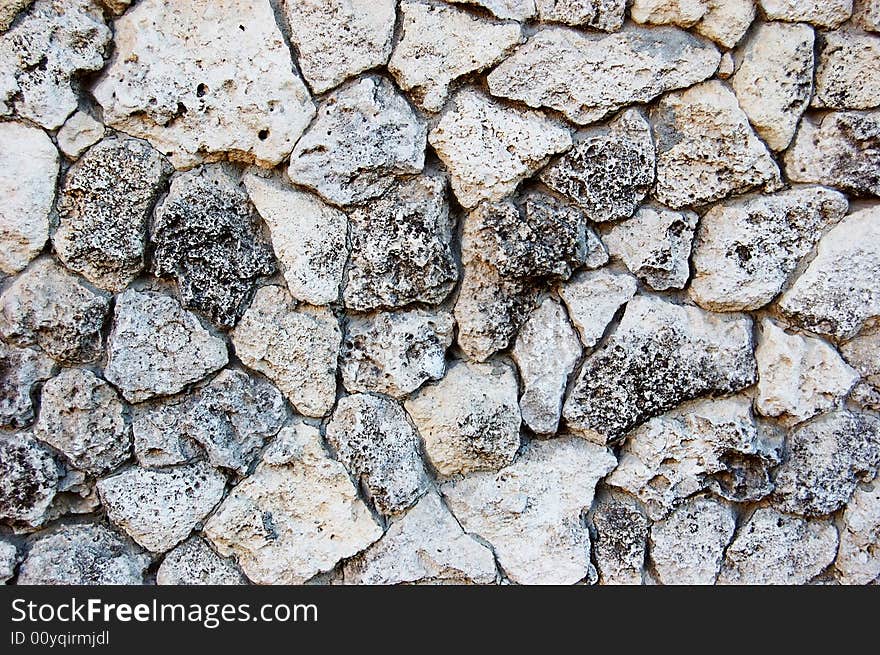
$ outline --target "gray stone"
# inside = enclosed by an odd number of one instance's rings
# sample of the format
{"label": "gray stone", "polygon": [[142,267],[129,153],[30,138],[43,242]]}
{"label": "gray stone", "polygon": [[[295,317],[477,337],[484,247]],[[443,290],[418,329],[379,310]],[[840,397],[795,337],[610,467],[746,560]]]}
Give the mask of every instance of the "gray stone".
{"label": "gray stone", "polygon": [[192,537],[175,548],[167,554],[157,572],[156,581],[158,585],[243,585],[248,583],[231,561],[220,557],[200,537]]}
{"label": "gray stone", "polygon": [[880,574],[880,481],[876,480],[869,486],[861,486],[856,488],[843,514],[839,548],[835,566],[840,581],[845,584],[866,585],[877,579]]}
{"label": "gray stone", "polygon": [[623,25],[626,6],[626,0],[535,0],[536,7],[541,21],[557,22],[575,26],[583,26],[595,28],[603,31],[612,32],[619,30]]}
{"label": "gray stone", "polygon": [[816,72],[816,92],[812,102],[813,107],[835,109],[868,109],[880,106],[880,37],[847,30],[825,33]]}
{"label": "gray stone", "polygon": [[63,471],[47,448],[40,444],[28,433],[16,433],[0,435],[0,519],[25,528],[38,527],[47,520],[47,513],[59,487]]}
{"label": "gray stone", "polygon": [[12,543],[4,540],[0,540],[0,585],[5,584],[15,576],[15,571],[20,559],[16,546]]}
{"label": "gray stone", "polygon": [[867,383],[880,390],[880,326],[877,328],[864,330],[857,336],[840,347],[840,351],[847,363],[857,370]]}
{"label": "gray stone", "polygon": [[0,341],[0,426],[7,428],[20,428],[28,425],[34,420],[35,410],[31,395],[38,383],[51,377],[54,362],[40,351],[30,348],[17,348]]}
{"label": "gray stone", "polygon": [[594,551],[600,584],[611,585],[641,585],[643,581],[649,523],[638,503],[624,493],[606,491],[598,495],[592,520],[595,531]]}
{"label": "gray stone", "polygon": [[559,293],[566,305],[572,322],[579,332],[581,341],[586,348],[591,348],[599,342],[618,310],[636,294],[637,282],[630,274],[601,270],[581,272],[569,281],[559,287]]}

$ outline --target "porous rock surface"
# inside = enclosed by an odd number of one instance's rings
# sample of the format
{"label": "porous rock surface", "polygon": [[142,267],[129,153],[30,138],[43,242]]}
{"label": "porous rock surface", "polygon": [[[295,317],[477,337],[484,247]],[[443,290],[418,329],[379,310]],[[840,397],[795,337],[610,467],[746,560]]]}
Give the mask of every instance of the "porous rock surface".
{"label": "porous rock surface", "polygon": [[247,584],[246,579],[230,561],[219,556],[200,537],[193,537],[175,548],[166,555],[156,574],[157,585],[240,585]]}

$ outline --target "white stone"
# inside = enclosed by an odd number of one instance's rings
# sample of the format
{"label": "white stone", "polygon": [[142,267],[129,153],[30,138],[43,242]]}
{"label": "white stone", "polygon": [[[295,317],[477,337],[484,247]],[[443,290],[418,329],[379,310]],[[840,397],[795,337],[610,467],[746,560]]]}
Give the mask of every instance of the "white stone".
{"label": "white stone", "polygon": [[747,31],[755,17],[755,6],[753,0],[706,0],[708,9],[694,29],[698,33],[714,41],[725,48],[733,48],[740,40]]}
{"label": "white stone", "polygon": [[220,557],[200,537],[192,537],[169,552],[165,557],[157,572],[156,581],[158,585],[240,585],[247,584],[246,580],[231,562]]}
{"label": "white stone", "polygon": [[609,32],[618,31],[622,26],[624,21],[626,6],[626,0],[535,0],[536,7],[541,21],[558,22],[574,26],[586,26]]}
{"label": "white stone", "polygon": [[857,487],[843,514],[839,550],[835,565],[840,580],[845,584],[864,585],[876,580],[880,574],[880,481],[876,480],[869,486]]}
{"label": "white stone", "polygon": [[880,32],[880,0],[855,0],[854,4],[853,19],[853,23],[871,32]]}
{"label": "white stone", "polygon": [[82,111],[77,111],[71,115],[59,130],[56,136],[59,149],[69,158],[76,159],[88,148],[99,141],[105,135],[105,128],[103,124],[92,117],[89,113]]}
{"label": "white stone", "polygon": [[880,37],[847,30],[839,30],[825,34],[816,72],[816,92],[812,102],[813,107],[835,109],[870,109],[880,105]]}
{"label": "white stone", "polygon": [[636,293],[637,283],[634,277],[625,273],[616,273],[602,269],[594,271],[587,271],[579,273],[559,288],[559,293],[566,305],[572,322],[578,330],[581,340],[585,347],[592,348],[600,341],[607,327],[620,307],[629,301]]}
{"label": "white stone", "polygon": [[820,27],[832,29],[836,28],[851,16],[853,7],[853,0],[759,0],[763,10],[769,20],[779,20],[795,22],[805,21]]}
{"label": "white stone", "polygon": [[12,543],[4,540],[0,540],[0,584],[5,584],[14,577],[16,568],[20,560],[16,546]]}
{"label": "white stone", "polygon": [[533,17],[536,11],[535,4],[535,0],[449,0],[450,2],[457,3],[474,4],[482,7],[488,10],[501,19],[511,19],[519,21],[523,21]]}
{"label": "white stone", "polygon": [[658,25],[673,24],[685,28],[693,26],[708,12],[708,0],[633,0],[630,10],[631,18],[637,23],[644,23]]}
{"label": "white stone", "polygon": [[856,337],[841,346],[840,351],[847,363],[857,370],[867,383],[880,390],[880,326],[877,328],[864,330]]}

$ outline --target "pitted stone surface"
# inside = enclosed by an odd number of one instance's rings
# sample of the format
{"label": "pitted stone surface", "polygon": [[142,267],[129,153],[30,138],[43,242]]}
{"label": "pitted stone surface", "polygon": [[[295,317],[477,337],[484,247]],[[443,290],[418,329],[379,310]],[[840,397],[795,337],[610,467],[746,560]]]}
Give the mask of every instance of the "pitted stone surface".
{"label": "pitted stone surface", "polygon": [[19,348],[7,344],[0,339],[0,426],[7,428],[24,428],[33,421],[35,414],[32,396],[36,385],[51,376],[54,362],[41,351],[30,348]]}
{"label": "pitted stone surface", "polygon": [[835,109],[870,109],[880,105],[880,37],[842,30],[825,34],[816,71],[816,92],[812,102],[813,107]]}
{"label": "pitted stone surface", "polygon": [[29,432],[0,435],[0,519],[10,522],[14,526],[39,527],[46,519],[49,508],[58,490],[63,471],[47,448],[38,443]]}
{"label": "pitted stone surface", "polygon": [[159,585],[242,585],[247,583],[244,577],[229,560],[219,557],[200,537],[194,537],[179,545],[166,555],[157,572],[156,578]]}

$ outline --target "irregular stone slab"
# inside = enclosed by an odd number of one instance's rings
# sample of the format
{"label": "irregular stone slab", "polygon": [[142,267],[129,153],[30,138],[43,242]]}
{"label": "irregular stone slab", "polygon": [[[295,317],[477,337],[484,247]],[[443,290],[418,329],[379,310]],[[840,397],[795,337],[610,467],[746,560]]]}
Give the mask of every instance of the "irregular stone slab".
{"label": "irregular stone slab", "polygon": [[840,347],[840,351],[847,363],[856,369],[866,382],[880,390],[880,328],[863,331],[855,338]]}
{"label": "irregular stone slab", "polygon": [[50,130],[60,127],[68,116],[77,109],[78,99],[73,87],[81,74],[101,69],[104,63],[104,55],[112,33],[105,24],[101,9],[92,0],[67,0],[61,3],[50,0],[39,0],[15,26],[0,37],[0,115],[18,114]]}
{"label": "irregular stone slab", "polygon": [[49,213],[52,208],[59,165],[58,154],[50,138],[41,130],[15,122],[2,122],[0,126],[0,271],[9,274],[17,273],[43,249],[49,234]]}
{"label": "irregular stone slab", "polygon": [[320,573],[331,570],[338,562],[363,550],[383,534],[359,496],[343,465],[328,457],[321,445],[321,437],[317,428],[300,424],[284,428],[266,453],[255,473],[236,486],[205,526],[205,534],[223,556],[235,554],[242,569],[251,581],[260,584],[300,584]]}
{"label": "irregular stone slab", "polygon": [[590,535],[580,516],[592,505],[596,483],[615,467],[616,459],[607,449],[574,437],[561,437],[545,441],[532,441],[516,462],[497,472],[481,472],[444,484],[441,489],[451,510],[466,531],[480,536],[491,544],[502,570],[512,581],[522,584],[572,584],[595,575],[590,559]]}
{"label": "irregular stone slab", "polygon": [[431,130],[428,140],[450,172],[452,187],[459,202],[466,208],[473,208],[482,200],[499,201],[514,191],[521,180],[535,172],[545,164],[549,156],[567,150],[572,144],[569,131],[563,124],[539,112],[525,111],[502,105],[487,98],[471,87],[458,92],[448,104],[438,124]]}
{"label": "irregular stone slab", "polygon": [[520,446],[520,432],[521,417],[518,402],[518,388],[515,374],[511,367],[501,364],[475,364],[458,361],[450,366],[445,377],[437,383],[424,388],[416,395],[405,402],[405,407],[415,424],[423,440],[426,454],[432,466],[442,477],[482,470],[497,470],[511,462]]}
{"label": "irregular stone slab", "polygon": [[156,581],[158,585],[245,585],[247,581],[230,560],[219,557],[200,537],[192,537],[167,554],[157,572]]}
{"label": "irregular stone slab", "polygon": [[0,426],[8,428],[20,428],[28,425],[34,420],[35,410],[31,395],[36,384],[51,377],[54,362],[40,351],[29,348],[17,348],[0,341]]}
{"label": "irregular stone slab", "polygon": [[97,488],[110,520],[144,548],[156,553],[167,551],[185,539],[223,497],[227,478],[204,462],[161,470],[155,470],[133,467],[98,482]]}
{"label": "irregular stone slab", "polygon": [[497,572],[492,551],[464,532],[436,494],[430,492],[402,517],[390,526],[383,537],[356,559],[346,563],[344,572],[345,584],[370,585],[452,583],[492,584],[496,579]]}
{"label": "irregular stone slab", "polygon": [[731,200],[713,207],[703,216],[698,229],[693,254],[694,276],[689,291],[694,301],[702,307],[715,311],[754,310],[766,305],[783,289],[802,258],[810,252],[826,230],[845,216],[848,206],[847,198],[837,191],[820,187],[797,188],[771,195]]}
{"label": "irregular stone slab", "polygon": [[880,32],[880,2],[877,0],[855,0],[854,4],[853,19],[853,23],[863,29],[874,32]]}
{"label": "irregular stone slab", "polygon": [[570,120],[581,125],[592,123],[627,105],[647,102],[667,91],[690,86],[713,76],[721,57],[713,45],[680,30],[665,27],[652,29],[625,27],[622,31],[611,34],[587,34],[564,28],[546,28],[539,31],[523,46],[498,66],[487,78],[492,95],[520,101],[533,108],[545,107],[560,111]]}
{"label": "irregular stone slab", "polygon": [[616,439],[644,421],[684,402],[704,395],[733,393],[754,383],[756,370],[751,341],[752,322],[749,317],[712,315],[690,306],[679,306],[654,297],[637,296],[629,301],[620,324],[602,347],[586,359],[575,385],[564,406],[563,413],[569,428],[601,443]]}
{"label": "irregular stone slab", "polygon": [[596,535],[594,550],[600,584],[613,585],[641,585],[643,581],[643,572],[647,549],[648,530],[649,524],[640,506],[626,494],[606,491],[598,495],[592,520]]}
{"label": "irregular stone slab", "polygon": [[575,146],[567,153],[549,165],[540,175],[540,179],[549,187],[571,198],[583,207],[591,220],[599,222],[630,217],[645,197],[655,178],[655,151],[650,127],[641,112],[633,109],[625,112],[606,125],[590,128],[579,133]]}
{"label": "irregular stone slab", "polygon": [[27,527],[38,527],[47,520],[47,513],[58,490],[63,471],[53,458],[50,452],[33,438],[30,433],[3,434],[0,438],[0,519]]}
{"label": "irregular stone slab", "polygon": [[603,270],[581,272],[559,288],[559,293],[566,305],[572,322],[578,330],[581,340],[585,347],[591,348],[599,342],[618,309],[634,296],[637,288],[637,281],[630,275]]}
{"label": "irregular stone slab", "polygon": [[397,403],[382,397],[363,394],[356,394],[341,398],[326,429],[326,437],[339,459],[364,488],[377,509],[384,515],[401,513],[412,505],[428,490],[428,479],[419,451],[419,437],[408,421],[406,414]]}
{"label": "irregular stone slab", "polygon": [[562,23],[574,26],[586,26],[608,32],[618,31],[623,25],[626,6],[625,0],[535,0],[536,7],[541,21]]}
{"label": "irregular stone slab", "polygon": [[229,171],[219,167],[205,167],[175,176],[168,194],[157,208],[150,236],[156,246],[153,256],[153,268],[156,275],[175,277],[184,307],[204,312],[217,326],[230,327],[234,325],[245,309],[247,300],[259,277],[270,275],[276,270],[270,246],[263,241],[258,217],[246,194]]}
{"label": "irregular stone slab", "polygon": [[821,119],[805,118],[792,145],[786,153],[785,160],[786,173],[789,179],[795,182],[816,183],[836,187],[859,196],[868,195],[880,196],[880,130],[880,112],[835,112],[824,114]]}
{"label": "irregular stone slab", "polygon": [[686,28],[694,26],[708,11],[708,0],[633,0],[630,10],[631,19],[637,23],[659,25],[673,24]]}
{"label": "irregular stone slab", "polygon": [[5,584],[14,577],[16,568],[20,560],[16,546],[12,543],[4,540],[0,540],[0,584]]}
{"label": "irregular stone slab", "polygon": [[808,22],[820,27],[835,29],[852,15],[853,0],[760,0],[761,7],[769,20],[778,20],[794,22]]}
{"label": "irregular stone slab", "polygon": [[401,35],[388,64],[389,70],[403,90],[409,91],[417,104],[427,111],[436,112],[442,108],[448,96],[450,84],[461,76],[488,68],[504,58],[521,39],[522,28],[516,23],[501,23],[480,19],[467,12],[446,6],[438,6],[406,1],[401,3]]}
{"label": "irregular stone slab", "polygon": [[243,178],[250,199],[269,228],[274,252],[280,263],[288,289],[296,300],[319,306],[337,301],[348,251],[346,240],[348,220],[344,213],[324,203],[315,195],[299,191],[277,179],[260,177],[251,172]]}
{"label": "irregular stone slab", "polygon": [[67,120],[57,133],[56,137],[59,149],[70,159],[76,159],[87,149],[102,139],[105,133],[105,128],[103,124],[84,111],[75,111]]}
{"label": "irregular stone slab", "polygon": [[653,524],[651,530],[651,558],[660,581],[664,584],[709,585],[714,584],[722,563],[725,549],[732,539],[736,526],[735,514],[729,506],[707,497],[698,497],[686,501],[672,512],[668,517]]}
{"label": "irregular stone slab", "polygon": [[836,109],[868,109],[880,106],[880,41],[879,37],[853,31],[841,30],[825,34],[816,72],[816,92],[812,102],[813,107]]}
{"label": "irregular stone slab", "polygon": [[771,508],[758,508],[742,528],[726,552],[725,560],[718,579],[718,584],[783,585],[796,585],[806,583],[826,568],[834,559],[838,545],[838,532],[830,521],[810,521],[780,513]]}
{"label": "irregular stone slab", "polygon": [[81,369],[64,369],[58,375],[47,382],[42,389],[40,416],[34,432],[35,437],[48,444],[65,455],[74,467],[93,475],[100,475],[115,468],[131,456],[131,432],[125,417],[125,407],[112,387],[89,370]]}
{"label": "irregular stone slab", "polygon": [[448,0],[454,3],[462,3],[476,5],[484,8],[488,10],[497,17],[501,19],[511,19],[519,21],[523,21],[534,16],[536,10],[535,5],[537,0]]}
{"label": "irregular stone slab", "polygon": [[876,283],[880,275],[880,207],[871,207],[853,213],[829,231],[819,242],[817,254],[805,271],[779,301],[780,310],[800,325],[812,331],[844,339],[855,335],[865,323],[880,315],[880,289]]}
{"label": "irregular stone slab", "polygon": [[223,367],[228,361],[227,347],[223,340],[213,336],[202,326],[194,315],[185,311],[174,298],[153,292],[138,292],[130,290],[116,297],[114,322],[108,345],[108,360],[104,372],[106,379],[117,387],[128,402],[140,402],[156,396],[171,395],[182,390],[188,385]]}
{"label": "irregular stone slab", "polygon": [[458,274],[451,244],[454,225],[446,200],[446,180],[440,175],[424,175],[396,184],[382,197],[354,208],[349,215],[351,252],[347,272],[347,281],[343,296],[346,307],[362,311],[380,308],[395,308],[418,302],[437,304],[447,296],[457,282]]}
{"label": "irregular stone slab", "polygon": [[140,2],[114,23],[116,55],[92,93],[102,106],[105,123],[130,135],[146,139],[171,160],[177,169],[187,169],[203,162],[230,158],[272,167],[284,160],[316,112],[303,81],[294,72],[289,53],[268,0],[197,0],[183,4],[170,0],[151,0]]}
{"label": "irregular stone slab", "polygon": [[0,296],[0,334],[4,339],[20,346],[38,345],[49,355],[58,361],[83,363],[93,361],[100,356],[103,345],[102,329],[108,310],[108,300],[79,283],[78,279],[59,266],[50,258],[42,258],[30,265]]}
{"label": "irregular stone slab", "polygon": [[769,470],[779,462],[778,449],[781,445],[759,431],[751,412],[751,401],[743,395],[725,399],[697,401],[660,417],[654,418],[630,433],[620,452],[618,466],[608,479],[606,483],[628,491],[644,503],[649,519],[659,520],[668,514],[681,500],[706,489],[734,502],[757,501],[773,491]]}
{"label": "irregular stone slab", "polygon": [[871,487],[858,487],[854,492],[843,514],[839,548],[835,566],[840,581],[845,584],[866,585],[877,579],[880,574],[880,485],[876,480]]}
{"label": "irregular stone slab", "polygon": [[[144,467],[161,467],[186,463],[198,458],[202,451],[188,433],[192,431],[198,433],[198,428],[191,425],[190,416],[197,397],[180,395],[158,401],[138,404],[132,410],[132,430],[135,456],[139,464]],[[205,431],[210,431],[210,424]]]}
{"label": "irregular stone slab", "polygon": [[288,174],[294,183],[313,189],[329,202],[339,205],[349,205],[382,195],[393,184],[395,176],[419,173],[423,169],[427,126],[388,79],[378,76],[367,76],[351,82],[333,92],[322,101],[316,117],[291,154]]}
{"label": "irregular stone slab", "polygon": [[731,81],[738,101],[758,133],[771,149],[779,151],[787,148],[794,135],[801,116],[809,103],[813,87],[814,45],[814,30],[806,24],[761,23],[752,33],[737,58],[739,66]]}
{"label": "irregular stone slab", "polygon": [[644,206],[631,219],[615,224],[603,237],[612,255],[620,258],[631,272],[656,290],[679,289],[684,288],[690,276],[690,258],[693,240],[699,217],[691,211],[673,211],[660,206]]}
{"label": "irregular stone slab", "polygon": [[58,209],[59,221],[52,240],[56,254],[68,269],[80,274],[96,286],[114,292],[122,291],[143,269],[148,224],[154,204],[158,198],[172,169],[162,156],[145,142],[129,138],[108,138],[93,147],[68,170],[59,192]]}
{"label": "irregular stone slab", "polygon": [[729,49],[734,47],[747,31],[755,17],[755,8],[753,0],[706,0],[707,11],[694,28],[696,32],[714,41],[723,47]]}
{"label": "irregular stone slab", "polygon": [[265,375],[276,385],[299,412],[307,416],[321,417],[327,414],[335,403],[337,361],[341,343],[341,332],[335,316],[328,309],[305,306],[297,307],[287,291],[278,286],[271,285],[260,288],[255,295],[250,307],[232,333],[232,339],[237,355],[246,366]]}
{"label": "irregular stone slab", "polygon": [[873,478],[880,463],[880,420],[867,414],[857,414],[844,410],[826,414],[792,431],[787,438],[787,457],[777,470],[775,479],[776,487],[773,496],[774,505],[782,511],[809,516],[822,516],[837,510],[848,502],[859,480],[867,481]]}
{"label": "irregular stone slab", "polygon": [[340,361],[340,368],[344,385],[349,392],[365,392],[380,393],[402,398],[419,388],[426,380],[440,380],[446,372],[445,354],[453,339],[454,321],[452,315],[445,311],[431,311],[416,309],[400,312],[379,312],[362,316],[349,316]]}
{"label": "irregular stone slab", "polygon": [[547,298],[530,316],[519,333],[512,352],[521,376],[524,390],[520,400],[520,409],[524,423],[535,432],[541,434],[555,434],[560,419],[562,400],[569,376],[580,359],[582,352],[581,344],[574,330],[568,321],[565,311],[557,301]]}
{"label": "irregular stone slab", "polygon": [[758,367],[758,394],[755,404],[757,411],[765,416],[778,417],[788,424],[794,424],[839,406],[860,377],[856,371],[846,364],[834,348],[820,339],[788,334],[769,319],[764,319],[761,324],[761,332],[755,354]]}
{"label": "irregular stone slab", "polygon": [[675,210],[687,206],[696,206],[759,187],[769,192],[781,187],[779,170],[766,147],[753,132],[746,115],[739,106],[735,95],[719,81],[710,81],[683,91],[665,95],[650,115],[657,139],[657,181],[653,196]]}

